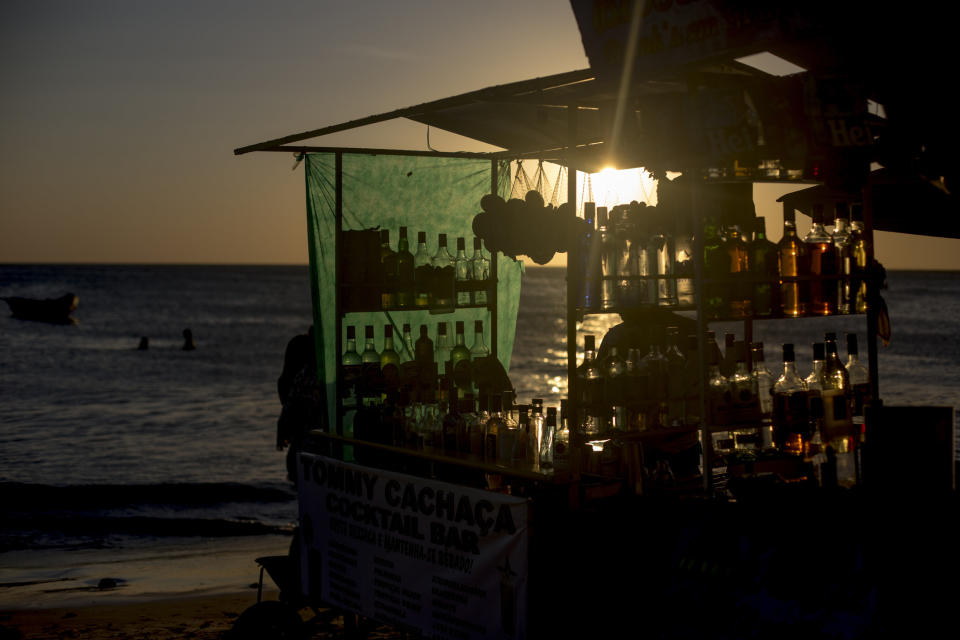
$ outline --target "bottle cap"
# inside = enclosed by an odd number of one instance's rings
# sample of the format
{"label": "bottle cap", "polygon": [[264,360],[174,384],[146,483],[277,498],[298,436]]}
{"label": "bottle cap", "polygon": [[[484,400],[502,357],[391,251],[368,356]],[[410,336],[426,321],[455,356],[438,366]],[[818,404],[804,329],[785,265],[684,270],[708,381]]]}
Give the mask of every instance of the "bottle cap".
{"label": "bottle cap", "polygon": [[403,329],[404,333],[411,332],[411,326],[408,322],[403,325]]}
{"label": "bottle cap", "polygon": [[854,333],[846,333],[847,351],[848,355],[858,355],[858,346],[857,335]]}
{"label": "bottle cap", "polygon": [[463,334],[464,332],[464,321],[456,321],[456,333],[459,334]]}
{"label": "bottle cap", "polygon": [[399,237],[404,238],[408,237],[407,236],[407,227],[402,225],[399,229]]}
{"label": "bottle cap", "polygon": [[546,424],[552,426],[556,426],[557,412],[557,407],[548,407],[546,411]]}
{"label": "bottle cap", "polygon": [[418,243],[426,243],[426,232],[420,231],[422,232],[418,232]]}
{"label": "bottle cap", "polygon": [[447,234],[443,233],[440,233],[438,237],[438,242],[440,247],[446,247],[447,243]]}
{"label": "bottle cap", "polygon": [[474,324],[474,329],[475,333],[482,333],[483,331],[483,324],[481,320],[476,320]]}
{"label": "bottle cap", "polygon": [[389,230],[387,229],[381,229],[379,233],[380,237],[381,244],[388,243],[389,243]]}
{"label": "bottle cap", "polygon": [[439,322],[437,326],[438,328],[438,334],[441,335],[446,335],[447,333],[447,323],[445,322]]}
{"label": "bottle cap", "polygon": [[585,350],[591,351],[595,350],[595,335],[589,334],[584,337]]}
{"label": "bottle cap", "polygon": [[849,211],[849,206],[847,202],[837,202],[835,206],[835,217],[838,219],[849,219],[850,214]]}
{"label": "bottle cap", "polygon": [[374,338],[374,327],[371,325],[366,325],[365,328],[365,337],[366,339],[370,339]]}
{"label": "bottle cap", "polygon": [[782,345],[783,355],[783,362],[794,362],[795,360],[794,345],[791,343],[786,343]]}
{"label": "bottle cap", "polygon": [[503,400],[501,394],[490,394],[488,397],[488,407],[489,411],[494,412],[498,412],[502,411]]}
{"label": "bottle cap", "polygon": [[816,361],[821,361],[825,359],[825,347],[824,343],[812,343],[813,351],[813,359]]}
{"label": "bottle cap", "polygon": [[463,250],[465,250],[465,238],[461,237],[457,237],[457,247],[458,251]]}
{"label": "bottle cap", "polygon": [[481,249],[481,239],[478,237],[474,237],[473,242],[473,247],[476,251]]}
{"label": "bottle cap", "polygon": [[420,325],[420,336],[425,338],[428,337],[428,329],[427,325]]}
{"label": "bottle cap", "polygon": [[836,342],[837,338],[837,334],[834,332],[826,332],[825,335],[825,342],[832,342],[830,341]]}
{"label": "bottle cap", "polygon": [[384,326],[384,337],[387,338],[392,338],[393,334],[393,329],[392,325],[389,325],[389,324]]}

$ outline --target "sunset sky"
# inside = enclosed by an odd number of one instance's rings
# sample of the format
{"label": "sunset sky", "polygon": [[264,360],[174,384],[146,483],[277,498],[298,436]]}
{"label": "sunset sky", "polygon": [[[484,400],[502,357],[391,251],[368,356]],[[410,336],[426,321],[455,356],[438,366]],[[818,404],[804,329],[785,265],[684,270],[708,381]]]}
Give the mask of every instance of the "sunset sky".
{"label": "sunset sky", "polygon": [[[387,1],[340,2],[281,0],[269,3],[249,0],[87,0],[4,0],[0,10],[0,262],[63,263],[307,263],[302,167],[292,172],[293,157],[275,152],[233,156],[236,147],[489,86],[588,67],[570,5],[560,0],[463,2]],[[960,268],[960,241],[878,234],[877,255],[890,268]],[[310,141],[314,144],[426,149],[426,127],[401,121]],[[433,130],[430,145],[441,150],[487,150],[485,146]],[[779,227],[775,189],[757,190],[760,212],[770,214],[769,230]]]}

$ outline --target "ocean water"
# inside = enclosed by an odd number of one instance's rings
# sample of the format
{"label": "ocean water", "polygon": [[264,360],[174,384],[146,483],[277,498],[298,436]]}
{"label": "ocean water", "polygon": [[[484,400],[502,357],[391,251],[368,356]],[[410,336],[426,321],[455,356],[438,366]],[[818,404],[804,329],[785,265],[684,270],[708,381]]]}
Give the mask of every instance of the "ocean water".
{"label": "ocean water", "polygon": [[[285,478],[284,455],[274,449],[275,429],[280,407],[276,386],[287,340],[310,325],[309,275],[305,266],[0,266],[0,296],[56,297],[69,290],[80,297],[76,325],[52,325],[13,319],[0,308],[0,478],[5,524],[0,531],[0,564],[5,551],[44,548],[115,548],[145,539],[250,535],[289,531],[296,518],[295,495]],[[960,406],[960,274],[953,272],[890,272],[885,295],[894,331],[890,347],[880,347],[880,390],[886,404]],[[538,396],[557,406],[566,389],[565,271],[561,269],[530,268],[526,271],[510,375],[522,402]],[[754,323],[755,339],[765,341],[768,366],[776,371],[780,343],[796,342],[800,371],[809,369],[810,343],[822,339],[824,331],[858,332],[864,359],[865,316]],[[619,317],[590,315],[581,328],[600,337]],[[198,346],[196,352],[181,351],[183,328],[191,328]],[[743,331],[736,322],[711,324],[720,337],[725,330]],[[150,337],[149,351],[135,350],[141,336]]]}

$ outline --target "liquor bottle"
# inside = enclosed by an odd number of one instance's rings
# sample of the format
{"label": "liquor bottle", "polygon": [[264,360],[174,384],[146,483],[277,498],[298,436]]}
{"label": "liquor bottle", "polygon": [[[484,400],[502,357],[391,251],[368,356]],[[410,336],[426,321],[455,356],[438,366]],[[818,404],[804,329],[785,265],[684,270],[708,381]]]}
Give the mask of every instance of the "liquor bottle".
{"label": "liquor bottle", "polygon": [[457,286],[457,306],[470,306],[473,302],[473,296],[470,290],[459,288],[473,280],[473,268],[472,261],[466,257],[465,248],[465,239],[462,237],[457,237],[457,253],[455,261],[456,278]]}
{"label": "liquor bottle", "polygon": [[773,413],[774,443],[781,451],[793,455],[803,455],[810,437],[809,422],[809,415],[806,384],[800,377],[796,369],[794,345],[786,342],[783,346],[783,372],[774,385],[773,390],[774,409]]}
{"label": "liquor bottle", "polygon": [[852,442],[848,439],[852,436],[852,392],[848,372],[839,358],[835,333],[826,333],[825,338],[825,361],[820,374],[821,393],[823,401],[825,441],[833,445],[838,454],[851,449]]}
{"label": "liquor bottle", "polygon": [[459,411],[460,419],[457,425],[457,430],[458,452],[466,454],[471,453],[471,429],[476,420],[474,395],[468,393],[459,399]]}
{"label": "liquor bottle", "polygon": [[790,317],[799,317],[808,315],[808,283],[800,278],[809,274],[809,265],[807,245],[799,240],[796,232],[795,213],[792,207],[784,203],[783,211],[784,217],[784,226],[783,235],[777,246],[780,277],[781,308],[784,315]]}
{"label": "liquor bottle", "polygon": [[725,246],[729,262],[728,273],[731,280],[729,305],[730,315],[736,318],[746,318],[752,316],[752,286],[750,282],[749,245],[741,235],[739,227],[735,225],[729,227]]}
{"label": "liquor bottle", "polygon": [[485,394],[477,396],[477,409],[472,421],[468,427],[469,433],[469,449],[471,454],[482,457],[484,457],[486,436],[486,426],[490,416],[488,410],[488,396]]}
{"label": "liquor bottle", "polygon": [[[732,398],[729,381],[721,372],[720,364],[715,355],[709,359],[708,370],[708,410],[712,424],[728,424],[732,407]],[[728,448],[732,449],[732,439]]]}
{"label": "liquor bottle", "polygon": [[[434,346],[433,341],[429,338],[427,325],[421,325],[419,331],[420,335],[415,344],[414,352],[415,356],[415,360],[419,363],[428,364],[435,364],[435,359]],[[434,366],[433,376],[437,374]]]}
{"label": "liquor bottle", "polygon": [[694,285],[695,271],[693,259],[694,247],[694,239],[690,227],[690,222],[686,215],[681,215],[677,221],[677,232],[675,238],[675,272],[676,276],[678,304],[684,307],[692,307],[695,303],[695,292]]}
{"label": "liquor bottle", "polygon": [[832,234],[832,240],[835,248],[837,259],[837,270],[840,277],[837,287],[837,312],[841,314],[850,314],[852,307],[851,302],[852,298],[851,279],[854,263],[853,247],[851,241],[851,236],[848,228],[849,216],[849,209],[846,202],[837,202],[835,206],[835,215],[834,230]]}
{"label": "liquor bottle", "polygon": [[723,357],[720,363],[720,371],[724,376],[729,378],[733,373],[735,369],[737,360],[737,354],[735,345],[736,341],[736,337],[734,333],[726,332],[724,337],[725,343]]}
{"label": "liquor bottle", "polygon": [[403,328],[402,340],[403,344],[403,349],[400,354],[402,363],[414,360],[415,353],[415,347],[410,323],[404,323]]}
{"label": "liquor bottle", "polygon": [[484,305],[488,304],[488,292],[486,288],[489,284],[490,272],[490,261],[483,255],[480,238],[474,238],[473,244],[474,252],[471,259],[472,277],[475,282],[483,285],[484,288],[478,288],[473,293],[473,299],[475,304],[480,305]]}
{"label": "liquor bottle", "polygon": [[627,431],[641,432],[647,429],[651,412],[650,393],[650,382],[649,375],[646,371],[642,371],[640,367],[642,356],[639,350],[635,348],[629,348],[626,363],[627,386],[630,392],[626,396],[628,414],[627,419]]}
{"label": "liquor bottle", "polygon": [[596,361],[595,340],[594,335],[586,335],[584,339],[584,360],[577,369],[577,380],[581,398],[581,409],[582,417],[579,425],[582,432],[588,436],[598,435],[601,430],[602,382],[598,365]]}
{"label": "liquor bottle", "polygon": [[546,416],[542,435],[540,440],[539,457],[539,464],[542,469],[549,469],[553,468],[554,464],[555,438],[557,433],[557,411],[556,407],[548,407],[546,411]]}
{"label": "liquor bottle", "polygon": [[580,283],[578,299],[579,305],[582,309],[591,310],[598,309],[600,300],[600,285],[601,267],[599,238],[596,231],[596,208],[594,202],[584,202],[584,233],[580,240],[580,257],[581,263],[579,267]]}
{"label": "liquor bottle", "polygon": [[678,327],[668,327],[668,348],[665,355],[667,362],[667,393],[668,397],[667,416],[667,421],[670,426],[682,426],[685,422],[685,412],[686,408],[685,395],[686,387],[685,378],[686,358],[680,348],[680,336]]}
{"label": "liquor bottle", "polygon": [[409,308],[414,305],[415,293],[415,274],[414,257],[409,248],[409,241],[407,235],[407,226],[399,229],[398,249],[396,255],[396,305],[400,308]]}
{"label": "liquor bottle", "polygon": [[431,265],[434,270],[434,285],[432,291],[434,308],[454,308],[456,271],[454,259],[447,250],[447,236],[444,232],[438,235],[438,250],[431,259]]}
{"label": "liquor bottle", "polygon": [[462,420],[459,411],[459,405],[454,396],[445,379],[441,384],[440,414],[442,415],[441,428],[441,433],[442,449],[444,453],[456,453],[459,449],[458,434],[459,428],[458,423]]}
{"label": "liquor bottle", "polygon": [[647,214],[646,208],[638,204],[633,210],[633,227],[632,232],[634,240],[631,250],[635,252],[636,272],[640,278],[636,281],[637,285],[636,298],[640,307],[655,307],[657,303],[657,259],[656,246],[650,241],[653,235],[652,220]]}
{"label": "liquor bottle", "polygon": [[[459,370],[464,369],[464,365],[469,365],[471,355],[470,350],[465,346],[464,325],[464,321],[456,321],[455,328],[455,344],[450,353],[451,372],[456,377]],[[467,376],[469,380],[469,367],[466,366]],[[463,377],[462,370],[460,376]]]}
{"label": "liquor bottle", "polygon": [[848,359],[846,365],[854,399],[853,418],[854,425],[863,424],[864,418],[864,405],[868,402],[870,394],[869,373],[868,369],[860,360],[856,333],[846,333]]}
{"label": "liquor bottle", "polygon": [[838,272],[836,250],[829,234],[824,227],[824,212],[823,205],[816,202],[813,206],[812,218],[813,224],[804,239],[809,254],[810,296],[810,314],[823,316],[836,314],[837,290],[837,278]]}
{"label": "liquor bottle", "polygon": [[759,399],[762,419],[761,434],[761,445],[763,449],[772,449],[774,441],[771,422],[773,411],[773,400],[772,391],[774,383],[773,375],[766,366],[764,359],[763,343],[759,342],[752,345],[752,372],[755,382]]}
{"label": "liquor bottle", "polygon": [[560,469],[565,469],[569,466],[570,444],[570,435],[568,414],[566,408],[567,400],[561,399],[561,415],[559,424],[554,436],[553,457],[553,463],[555,468]]}
{"label": "liquor bottle", "polygon": [[851,303],[856,313],[865,313],[868,307],[866,278],[868,274],[868,248],[863,219],[861,203],[853,203],[850,211],[851,215],[850,236],[853,258],[851,285]]}
{"label": "liquor bottle", "polygon": [[754,231],[753,238],[749,246],[749,270],[752,281],[752,302],[753,312],[756,316],[763,317],[771,316],[775,310],[779,312],[779,290],[778,257],[777,246],[767,239],[765,229],[765,217],[757,217],[754,221]]}
{"label": "liquor bottle", "polygon": [[[734,418],[738,421],[744,421],[756,416],[759,409],[759,392],[757,382],[753,375],[749,372],[746,357],[746,344],[738,341],[735,346],[736,356],[735,369],[729,378],[733,409],[736,413]],[[762,445],[761,433],[756,426],[742,429],[733,429],[734,447],[738,450],[759,450]]]}
{"label": "liquor bottle", "polygon": [[484,342],[484,335],[483,324],[481,320],[476,320],[474,323],[474,341],[470,349],[471,360],[474,360],[485,357],[490,355],[490,350]]}
{"label": "liquor bottle", "polygon": [[433,270],[431,266],[431,259],[427,251],[426,238],[426,233],[422,231],[418,233],[418,242],[417,251],[414,257],[415,297],[415,306],[421,308],[426,308],[430,306],[432,302],[432,296],[431,296],[433,277]]}
{"label": "liquor bottle", "polygon": [[388,229],[380,229],[380,258],[379,256],[381,276],[381,308],[386,309],[392,308],[396,306],[397,279],[397,254],[391,248]]}
{"label": "liquor bottle", "polygon": [[616,296],[617,304],[620,308],[629,309],[635,308],[641,305],[641,291],[648,283],[640,281],[636,278],[639,274],[639,258],[635,226],[638,217],[632,207],[618,207],[614,209],[617,220],[614,232],[616,278]]}
{"label": "liquor bottle", "polygon": [[545,427],[545,420],[543,404],[543,400],[538,398],[534,398],[531,405],[530,426],[530,432],[528,444],[528,450],[530,453],[528,460],[538,464]]}
{"label": "liquor bottle", "polygon": [[400,356],[394,347],[393,334],[393,329],[392,325],[388,324],[384,326],[384,347],[380,355],[379,361],[384,377],[395,384],[398,380],[399,376],[399,367],[401,360]]}
{"label": "liquor bottle", "polygon": [[708,330],[706,335],[707,363],[711,362],[715,358],[716,362],[720,363],[723,359],[723,355],[716,340],[716,333],[712,330]]}
{"label": "liquor bottle", "polygon": [[708,317],[717,318],[724,316],[728,309],[727,301],[730,297],[728,282],[730,260],[723,245],[723,241],[714,218],[708,217],[704,225],[704,238],[703,242],[704,254],[704,277],[706,281],[704,288],[704,299],[703,303]]}
{"label": "liquor bottle", "polygon": [[343,394],[345,398],[345,404],[356,407],[356,385],[360,379],[362,370],[362,360],[360,355],[356,349],[356,328],[352,325],[347,327],[347,332],[346,349],[342,356],[341,362],[343,367],[344,387]]}
{"label": "liquor bottle", "polygon": [[813,356],[811,372],[804,380],[808,391],[808,409],[811,426],[811,445],[815,444],[808,453],[815,455],[820,452],[811,450],[821,448],[823,441],[823,415],[824,417],[821,377],[825,361],[825,348],[824,343],[812,343]]}
{"label": "liquor bottle", "polygon": [[435,344],[435,358],[441,375],[449,375],[451,371],[449,363],[452,349],[452,345],[447,332],[447,322],[437,322],[437,338]]}
{"label": "liquor bottle", "polygon": [[360,395],[364,398],[364,402],[379,395],[376,391],[379,375],[380,377],[380,357],[376,350],[375,345],[374,327],[371,325],[365,325],[365,340],[364,349],[361,354],[362,380],[362,389]]}
{"label": "liquor bottle", "polygon": [[668,425],[668,361],[661,351],[659,343],[652,341],[648,352],[640,361],[638,365],[642,377],[647,377],[648,400],[648,427],[663,427]]}
{"label": "liquor bottle", "polygon": [[597,207],[597,214],[598,227],[597,232],[597,239],[599,246],[601,276],[599,309],[606,311],[614,309],[617,303],[616,289],[617,285],[616,276],[616,268],[618,260],[618,254],[614,234],[608,226],[607,207]]}
{"label": "liquor bottle", "polygon": [[529,405],[517,405],[518,416],[516,430],[513,436],[515,438],[510,460],[515,461],[524,461],[527,459],[531,429],[530,420],[530,409]]}
{"label": "liquor bottle", "polygon": [[651,245],[656,254],[657,296],[657,305],[661,307],[675,307],[678,303],[677,282],[675,278],[674,263],[674,241],[673,234],[669,232],[668,227],[669,220],[662,215],[656,218],[657,228],[651,238]]}
{"label": "liquor bottle", "polygon": [[502,396],[499,394],[491,394],[488,398],[488,403],[489,417],[486,426],[484,437],[484,458],[489,462],[498,462],[498,455],[500,448],[500,433],[506,429],[506,425],[502,409]]}
{"label": "liquor bottle", "polygon": [[602,431],[609,429],[626,430],[627,419],[626,406],[627,381],[626,374],[627,369],[625,361],[620,357],[616,346],[612,346],[607,357],[602,364],[601,370],[604,399],[603,413],[604,425]]}
{"label": "liquor bottle", "polygon": [[509,393],[504,393],[502,397],[503,410],[503,423],[499,430],[499,435],[497,439],[498,448],[496,460],[498,464],[507,464],[515,460],[517,452],[519,437],[519,424],[515,416],[515,408]]}

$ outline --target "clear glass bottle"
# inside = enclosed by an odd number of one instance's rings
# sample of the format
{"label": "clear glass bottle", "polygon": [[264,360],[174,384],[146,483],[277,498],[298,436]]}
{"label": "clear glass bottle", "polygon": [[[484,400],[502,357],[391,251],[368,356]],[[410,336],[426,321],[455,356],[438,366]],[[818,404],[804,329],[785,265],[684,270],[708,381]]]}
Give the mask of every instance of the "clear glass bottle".
{"label": "clear glass bottle", "polygon": [[597,219],[598,223],[597,234],[599,245],[601,277],[600,296],[600,310],[607,311],[614,309],[617,304],[617,298],[616,291],[617,283],[616,279],[617,271],[618,253],[614,234],[608,220],[607,207],[597,207]]}
{"label": "clear glass bottle", "polygon": [[484,342],[484,335],[483,324],[481,320],[476,320],[474,323],[474,340],[470,350],[471,359],[474,360],[485,357],[490,355],[490,350]]}
{"label": "clear glass bottle", "polygon": [[[729,379],[734,410],[738,412],[737,417],[739,422],[745,415],[754,415],[759,406],[759,393],[756,379],[749,371],[746,359],[746,344],[738,341],[735,346],[736,354],[736,361],[734,370]],[[732,430],[736,450],[759,450],[762,446],[762,434],[758,427],[752,427]]]}
{"label": "clear glass bottle", "polygon": [[850,384],[854,398],[853,423],[862,425],[864,420],[864,407],[869,401],[870,393],[869,370],[859,358],[859,353],[857,337],[856,333],[846,333],[848,359],[846,365]]}
{"label": "clear glass bottle", "polygon": [[663,427],[668,426],[668,361],[661,351],[660,346],[657,342],[651,342],[648,353],[641,359],[638,365],[642,376],[647,377],[648,391],[648,427]]}
{"label": "clear glass bottle", "polygon": [[667,362],[667,389],[668,397],[667,418],[669,426],[680,426],[685,424],[686,402],[685,403],[686,383],[685,378],[686,358],[681,350],[679,330],[677,327],[668,327],[668,348],[665,355]]}
{"label": "clear glass bottle", "polygon": [[756,316],[765,317],[773,315],[774,311],[779,312],[779,290],[778,255],[777,246],[766,238],[765,218],[761,216],[754,219],[753,238],[749,246],[749,253],[750,257],[749,268],[750,276],[752,280],[752,302],[753,312]]}
{"label": "clear glass bottle", "polygon": [[458,404],[459,408],[459,419],[457,423],[457,439],[458,453],[467,454],[471,452],[471,427],[474,423],[476,419],[474,398],[473,394],[465,394],[460,399]]}
{"label": "clear glass bottle", "polygon": [[510,459],[512,461],[524,461],[528,460],[530,432],[531,434],[530,407],[527,405],[517,405],[518,418],[516,424],[516,431],[511,435],[515,438]]}
{"label": "clear glass bottle", "polygon": [[820,373],[821,392],[823,400],[824,426],[824,440],[834,445],[835,450],[839,453],[850,450],[853,444],[850,440],[852,433],[852,392],[848,372],[839,358],[835,333],[829,332],[825,335],[825,361]]}
{"label": "clear glass bottle", "polygon": [[599,309],[600,301],[600,286],[601,266],[599,237],[596,231],[596,207],[594,202],[584,202],[584,232],[579,241],[580,247],[579,283],[580,289],[577,297],[580,308],[590,310]]}
{"label": "clear glass bottle", "polygon": [[373,325],[365,325],[365,338],[364,349],[361,355],[361,362],[363,365],[372,364],[376,364],[379,368],[380,362],[380,357],[376,350],[375,344],[374,327]]}
{"label": "clear glass bottle", "polygon": [[398,249],[396,255],[396,303],[397,307],[404,309],[413,307],[415,296],[415,275],[414,256],[410,251],[407,233],[407,227],[401,226],[399,232]]}
{"label": "clear glass bottle", "polygon": [[470,453],[480,457],[484,457],[486,436],[486,426],[490,418],[488,410],[488,396],[485,394],[477,396],[477,410],[469,427],[469,443]]}
{"label": "clear glass bottle", "polygon": [[866,278],[868,269],[868,245],[865,232],[861,203],[852,203],[850,211],[851,218],[850,233],[850,240],[852,248],[853,259],[851,285],[851,303],[856,313],[865,313],[868,307]]}
{"label": "clear glass bottle", "polygon": [[703,231],[704,238],[703,243],[704,256],[703,273],[705,280],[703,302],[706,314],[711,318],[720,318],[728,312],[728,301],[730,297],[730,289],[728,281],[730,260],[725,249],[723,239],[718,228],[716,221],[713,217],[708,217],[704,224]]}
{"label": "clear glass bottle", "polygon": [[532,462],[539,465],[539,459],[545,426],[545,420],[543,403],[543,399],[534,398],[531,403],[530,426],[530,432],[528,438],[528,461]]}
{"label": "clear glass bottle", "polygon": [[637,304],[642,307],[656,307],[658,292],[657,285],[657,257],[656,248],[651,239],[653,234],[652,221],[645,206],[638,204],[633,210],[633,227],[632,231],[634,239],[631,249],[635,252],[636,274],[641,277],[636,281],[636,294]]}
{"label": "clear glass bottle", "polygon": [[[710,421],[714,424],[729,424],[729,417],[732,406],[732,396],[728,378],[722,374],[720,365],[715,355],[710,358],[708,365],[708,410],[710,414]],[[732,439],[728,448],[732,449]]]}
{"label": "clear glass bottle", "polygon": [[809,456],[819,454],[823,444],[823,407],[822,388],[820,380],[825,360],[825,350],[824,343],[812,343],[813,358],[811,368],[811,372],[804,380],[807,387],[808,399],[808,411],[810,422],[810,439],[806,452]]}
{"label": "clear glass bottle", "polygon": [[627,382],[626,374],[627,370],[625,361],[620,357],[616,346],[611,346],[608,356],[602,364],[601,373],[603,379],[604,397],[604,426],[602,430],[611,429],[622,431],[627,430],[627,415],[626,404]]}
{"label": "clear glass bottle", "polygon": [[674,307],[678,305],[677,283],[675,278],[674,263],[675,251],[673,234],[669,230],[669,220],[663,215],[658,215],[655,220],[656,224],[651,240],[652,247],[656,254],[657,296],[657,305],[663,307]]}
{"label": "clear glass bottle", "polygon": [[651,412],[649,396],[650,387],[649,376],[646,372],[641,370],[642,355],[637,348],[629,348],[626,363],[627,384],[629,392],[626,397],[628,410],[627,425],[627,430],[637,432],[647,430]]}
{"label": "clear glass bottle", "polygon": [[616,216],[616,224],[614,228],[613,239],[615,258],[616,274],[616,303],[622,309],[629,309],[638,307],[641,303],[641,282],[635,278],[639,273],[637,244],[634,230],[637,217],[633,213],[632,207],[621,206],[614,209]]}
{"label": "clear glass bottle", "polygon": [[455,282],[456,278],[455,259],[450,254],[447,248],[447,234],[442,233],[438,235],[438,250],[431,259],[431,264],[433,268],[434,284],[432,291],[434,307],[444,309],[453,308],[455,300]]}
{"label": "clear glass bottle", "polygon": [[560,469],[565,469],[569,466],[570,446],[570,435],[568,414],[566,408],[566,399],[561,399],[561,415],[560,422],[554,436],[553,457],[553,463],[555,468]]}
{"label": "clear glass bottle", "polygon": [[415,306],[421,308],[426,308],[430,307],[432,302],[431,295],[433,276],[433,269],[431,265],[431,258],[427,250],[426,237],[426,233],[422,231],[418,233],[418,242],[416,254],[414,256],[415,298]]}
{"label": "clear glass bottle", "polygon": [[729,378],[733,373],[735,369],[737,358],[735,343],[736,343],[736,334],[729,332],[725,332],[724,339],[725,343],[723,357],[720,363],[720,371],[724,376]]}
{"label": "clear glass bottle", "polygon": [[472,261],[467,258],[465,251],[465,239],[462,237],[457,237],[457,253],[455,261],[455,265],[457,288],[457,307],[473,305],[473,297],[472,292],[468,289],[460,288],[473,280],[473,266]]}
{"label": "clear glass bottle", "polygon": [[804,240],[809,256],[810,294],[810,314],[822,316],[836,314],[837,290],[837,274],[838,276],[836,249],[830,236],[824,226],[824,208],[822,204],[816,202],[813,207],[812,219],[813,223]]}
{"label": "clear glass bottle", "polygon": [[548,407],[546,410],[546,415],[540,443],[539,454],[539,464],[541,469],[548,470],[554,467],[555,438],[557,431],[557,411],[556,407]]}
{"label": "clear glass bottle", "polygon": [[773,409],[773,400],[772,391],[774,383],[774,377],[765,364],[763,345],[762,341],[752,344],[753,362],[753,369],[752,374],[754,378],[759,399],[763,425],[761,432],[762,448],[768,449],[773,447],[773,435],[772,428],[769,423],[772,419]]}
{"label": "clear glass bottle", "polygon": [[844,314],[851,314],[852,307],[851,300],[853,299],[851,285],[851,278],[855,264],[849,228],[849,208],[846,202],[837,202],[835,206],[835,215],[834,230],[832,234],[832,238],[836,253],[838,274],[840,278],[837,288],[837,313]]}
{"label": "clear glass bottle", "polygon": [[675,272],[677,280],[677,287],[678,305],[685,307],[691,307],[695,305],[695,291],[694,287],[695,271],[693,259],[694,249],[694,240],[687,215],[683,213],[677,220],[677,233],[675,239]]}
{"label": "clear glass bottle", "polygon": [[775,446],[783,452],[793,455],[804,455],[810,439],[809,415],[807,387],[796,368],[794,345],[786,342],[783,346],[783,372],[774,384],[773,390],[774,410],[773,415],[774,437]]}
{"label": "clear glass bottle", "polygon": [[752,304],[752,288],[750,280],[749,246],[741,234],[738,226],[732,225],[728,230],[725,246],[729,262],[728,273],[731,280],[731,285],[729,289],[731,296],[728,303],[731,316],[735,318],[744,318],[751,317],[753,313]]}
{"label": "clear glass bottle", "polygon": [[362,359],[356,348],[356,328],[351,325],[346,328],[347,334],[346,345],[346,349],[342,356],[341,362],[343,367],[343,374],[344,386],[343,393],[345,397],[344,402],[345,406],[355,408],[357,405],[357,390],[356,386],[361,377],[362,369]]}
{"label": "clear glass bottle", "polygon": [[401,360],[400,356],[394,347],[393,333],[393,329],[392,325],[388,324],[384,326],[384,347],[380,354],[379,362],[381,369],[385,371],[388,366],[395,367],[397,375]]}
{"label": "clear glass bottle", "polygon": [[464,325],[464,321],[456,321],[455,328],[455,344],[450,352],[451,372],[455,373],[457,370],[457,365],[463,362],[469,363],[471,355],[470,350],[465,346]]}
{"label": "clear glass bottle", "polygon": [[379,258],[381,275],[381,308],[386,309],[392,308],[396,306],[397,279],[397,254],[392,250],[389,237],[389,230],[385,229],[380,229],[380,254]]}
{"label": "clear glass bottle", "polygon": [[437,322],[437,337],[435,343],[435,358],[441,375],[448,375],[451,373],[450,364],[450,358],[452,349],[452,345],[447,330],[447,322]]}
{"label": "clear glass bottle", "polygon": [[411,325],[408,323],[404,323],[402,336],[403,348],[401,352],[400,351],[401,362],[408,362],[413,360],[416,352],[413,338]]}
{"label": "clear glass bottle", "polygon": [[795,215],[793,208],[784,203],[783,211],[784,215],[784,223],[783,236],[777,245],[781,288],[781,310],[784,315],[790,317],[799,317],[808,315],[808,283],[800,278],[805,277],[809,271],[808,246],[798,238],[796,230]]}
{"label": "clear glass bottle", "polygon": [[[490,275],[490,261],[483,254],[480,238],[474,238],[473,244],[474,252],[471,261],[472,277],[474,282],[483,284],[484,287],[488,286]],[[473,299],[475,304],[480,305],[484,305],[488,304],[488,293],[486,288],[478,288],[473,293]]]}
{"label": "clear glass bottle", "polygon": [[602,426],[601,416],[602,410],[602,382],[599,367],[596,361],[595,336],[587,334],[584,338],[584,358],[581,364],[577,369],[577,379],[581,400],[581,415],[580,430],[588,436],[594,436],[600,434]]}

